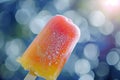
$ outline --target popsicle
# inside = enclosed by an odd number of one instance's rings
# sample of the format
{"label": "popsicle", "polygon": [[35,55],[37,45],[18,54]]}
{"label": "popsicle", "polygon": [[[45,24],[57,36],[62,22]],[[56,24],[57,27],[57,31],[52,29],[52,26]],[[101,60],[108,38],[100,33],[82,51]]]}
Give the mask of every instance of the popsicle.
{"label": "popsicle", "polygon": [[80,35],[80,31],[78,27],[69,19],[61,15],[56,15],[49,21],[48,22],[41,32],[39,33],[28,48],[24,53],[18,60],[20,64],[24,67],[24,69],[29,71],[31,75],[36,76],[40,76],[46,79],[47,80],[56,80],[61,71],[63,67],[70,55],[76,44],[79,39]]}

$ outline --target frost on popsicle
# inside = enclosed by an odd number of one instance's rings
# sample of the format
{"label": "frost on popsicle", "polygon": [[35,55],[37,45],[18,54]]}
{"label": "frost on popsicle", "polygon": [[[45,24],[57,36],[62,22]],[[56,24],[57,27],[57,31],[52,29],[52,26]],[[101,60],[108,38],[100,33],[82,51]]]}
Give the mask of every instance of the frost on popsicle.
{"label": "frost on popsicle", "polygon": [[[56,64],[59,62],[57,61],[61,62],[58,60],[58,58],[66,57],[64,56],[68,54],[65,54],[65,52],[66,51],[62,50],[63,46],[65,47],[65,45],[66,47],[65,42],[70,39],[70,37],[66,36],[62,33],[54,32],[52,32],[51,35],[46,38],[43,44],[46,45],[47,43],[48,46],[44,49],[46,49],[44,53],[45,54],[41,54],[40,50],[40,46],[39,43],[37,47],[39,48],[37,48],[38,52],[37,52],[39,56],[41,56],[43,57],[39,60],[42,62],[46,62],[48,59],[49,63],[48,65],[51,66],[52,64]],[[63,51],[60,51],[61,50]],[[61,52],[63,53],[60,53]]]}
{"label": "frost on popsicle", "polygon": [[55,80],[60,73],[65,63],[69,57],[76,44],[79,39],[80,35],[80,31],[77,27],[76,25],[75,25],[65,17],[64,16],[56,15],[58,16],[53,17],[46,25],[43,29],[37,36],[33,41],[31,44],[20,59],[19,61],[23,67],[27,70],[28,70],[37,76],[40,76],[48,80]]}

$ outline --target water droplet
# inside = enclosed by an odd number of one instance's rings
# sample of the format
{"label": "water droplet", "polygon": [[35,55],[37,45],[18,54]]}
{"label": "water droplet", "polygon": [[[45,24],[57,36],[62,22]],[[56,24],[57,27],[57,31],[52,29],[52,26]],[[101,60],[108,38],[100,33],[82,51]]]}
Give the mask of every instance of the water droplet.
{"label": "water droplet", "polygon": [[51,62],[50,61],[49,66],[51,66]]}
{"label": "water droplet", "polygon": [[56,55],[57,54],[60,52],[56,51]]}
{"label": "water droplet", "polygon": [[55,62],[56,65],[58,62]]}
{"label": "water droplet", "polygon": [[52,56],[48,55],[48,59],[51,59],[51,57]]}

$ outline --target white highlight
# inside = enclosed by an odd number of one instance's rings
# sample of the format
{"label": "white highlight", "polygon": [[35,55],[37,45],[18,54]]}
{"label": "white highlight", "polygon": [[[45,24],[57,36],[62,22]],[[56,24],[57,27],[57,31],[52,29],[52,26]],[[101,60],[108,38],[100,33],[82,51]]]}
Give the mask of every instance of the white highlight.
{"label": "white highlight", "polygon": [[94,78],[89,74],[85,74],[81,76],[79,80],[94,80]]}
{"label": "white highlight", "polygon": [[118,62],[120,58],[118,53],[116,51],[112,51],[107,54],[106,60],[109,65],[114,65],[118,63],[116,62]]}
{"label": "white highlight", "polygon": [[31,21],[29,26],[31,31],[35,34],[38,34],[43,28],[48,21],[52,16],[48,11],[44,10],[42,11],[33,19]]}
{"label": "white highlight", "polygon": [[95,44],[89,43],[91,44],[87,44],[84,49],[84,53],[85,57],[91,60],[94,60],[98,58],[99,54],[99,49],[97,45]]}
{"label": "white highlight", "polygon": [[70,6],[70,0],[54,0],[54,5],[58,11],[60,11],[68,9]]}
{"label": "white highlight", "polygon": [[91,68],[89,61],[85,59],[79,59],[75,64],[75,72],[79,75],[81,74],[85,74],[89,72]]}
{"label": "white highlight", "polygon": [[17,11],[15,15],[16,21],[20,24],[28,24],[31,18],[30,12],[28,10],[24,9],[21,9]]}
{"label": "white highlight", "polygon": [[105,18],[104,14],[100,11],[95,11],[91,13],[89,17],[89,20],[92,25],[96,27],[100,27],[104,24],[106,19]]}
{"label": "white highlight", "polygon": [[114,25],[110,22],[106,22],[104,26],[103,24],[103,26],[99,28],[100,32],[104,35],[110,35],[114,30]]}
{"label": "white highlight", "polygon": [[24,43],[19,39],[13,39],[12,41],[8,41],[5,46],[5,48],[6,54],[10,57],[14,57],[16,58],[21,55],[19,54],[22,53],[25,47]]}
{"label": "white highlight", "polygon": [[5,62],[5,64],[6,68],[10,70],[11,71],[17,71],[19,69],[20,65],[18,62],[15,62],[17,61],[12,58],[8,57]]}
{"label": "white highlight", "polygon": [[118,6],[120,1],[118,0],[106,0],[105,3],[106,6],[110,6],[108,5],[113,6]]}

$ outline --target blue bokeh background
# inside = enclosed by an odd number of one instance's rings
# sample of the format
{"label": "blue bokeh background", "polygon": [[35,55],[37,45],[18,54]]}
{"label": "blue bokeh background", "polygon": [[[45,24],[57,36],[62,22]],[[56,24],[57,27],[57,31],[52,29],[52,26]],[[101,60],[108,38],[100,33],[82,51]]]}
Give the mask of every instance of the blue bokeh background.
{"label": "blue bokeh background", "polygon": [[[120,80],[120,1],[118,0],[0,0],[0,80],[23,80],[26,75],[28,72],[23,69],[20,64],[16,62],[16,59],[23,54],[26,49],[30,44],[38,33],[40,32],[47,22],[51,17],[57,15],[55,14],[60,14],[65,16],[69,18],[80,28],[81,32],[81,37],[75,48],[72,53],[69,59],[65,65],[57,80]],[[37,77],[37,79],[35,80],[44,80],[43,78]]]}

